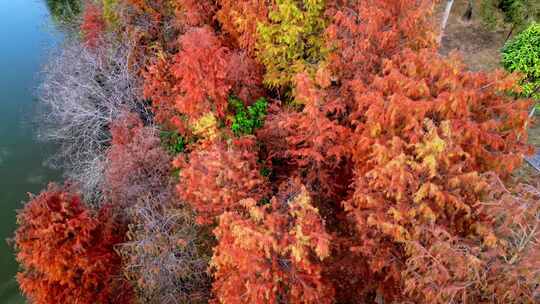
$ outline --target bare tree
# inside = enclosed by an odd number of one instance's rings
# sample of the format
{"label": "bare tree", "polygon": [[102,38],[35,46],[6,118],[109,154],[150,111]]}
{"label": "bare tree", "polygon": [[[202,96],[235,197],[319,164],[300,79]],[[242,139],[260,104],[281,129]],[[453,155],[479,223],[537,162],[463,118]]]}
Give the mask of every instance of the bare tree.
{"label": "bare tree", "polygon": [[78,183],[89,202],[99,199],[105,166],[105,154],[111,138],[108,126],[124,111],[141,111],[141,82],[132,71],[137,70],[129,65],[128,57],[130,50],[130,45],[112,38],[102,41],[99,48],[90,50],[81,45],[78,40],[69,40],[63,46],[50,60],[44,68],[44,79],[38,91],[41,108],[39,137],[44,140],[56,142],[59,146],[59,153],[49,162],[54,166],[65,169],[66,177]]}
{"label": "bare tree", "polygon": [[124,272],[135,288],[140,302],[161,304],[178,303],[206,303],[209,297],[210,279],[206,271],[210,257],[212,239],[208,230],[195,224],[195,214],[186,208],[184,204],[176,199],[174,182],[171,162],[172,158],[161,144],[158,128],[151,125],[144,126],[141,120],[131,112],[116,120],[111,126],[112,144],[107,153],[105,192],[106,202],[111,202],[129,225],[129,241],[119,246],[118,251],[124,259]]}
{"label": "bare tree", "polygon": [[211,280],[207,269],[210,258],[210,233],[204,235],[204,231],[195,222],[195,215],[185,208],[166,207],[166,203],[158,200],[152,196],[142,196],[137,205],[130,209],[132,221],[129,234],[130,241],[121,245],[119,251],[124,259],[124,270],[126,277],[134,283],[140,302],[145,303],[167,304],[180,303],[207,303],[209,297],[210,284]]}
{"label": "bare tree", "polygon": [[438,38],[438,42],[441,43],[450,14],[454,1],[455,0],[448,0],[444,11],[443,14],[443,15],[440,28],[440,33]]}

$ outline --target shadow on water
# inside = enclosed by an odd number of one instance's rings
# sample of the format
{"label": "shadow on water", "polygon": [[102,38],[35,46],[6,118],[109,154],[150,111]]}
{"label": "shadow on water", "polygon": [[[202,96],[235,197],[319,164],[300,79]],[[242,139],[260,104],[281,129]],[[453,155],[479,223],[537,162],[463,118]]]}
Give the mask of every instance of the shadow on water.
{"label": "shadow on water", "polygon": [[78,0],[5,0],[0,2],[0,76],[0,206],[2,210],[0,214],[0,303],[5,304],[24,303],[24,299],[20,296],[15,278],[17,265],[10,247],[5,240],[11,237],[16,226],[16,209],[23,207],[21,202],[27,200],[27,193],[38,193],[50,181],[60,181],[60,173],[45,166],[44,162],[54,151],[54,147],[37,141],[35,133],[37,126],[34,118],[36,106],[35,91],[39,83],[39,72],[47,57],[62,40],[62,34],[58,29],[61,24],[72,22],[81,9]]}

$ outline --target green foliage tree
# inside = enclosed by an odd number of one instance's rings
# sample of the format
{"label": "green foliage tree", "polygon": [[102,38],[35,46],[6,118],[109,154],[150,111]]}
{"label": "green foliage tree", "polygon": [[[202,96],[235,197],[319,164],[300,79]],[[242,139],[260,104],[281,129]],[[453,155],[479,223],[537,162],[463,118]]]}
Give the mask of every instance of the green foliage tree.
{"label": "green foliage tree", "polygon": [[502,64],[507,71],[514,72],[520,72],[524,76],[521,82],[522,94],[525,97],[540,100],[540,23],[532,23],[529,27],[506,44],[502,51]]}
{"label": "green foliage tree", "polygon": [[82,5],[80,0],[47,0],[46,4],[52,17],[55,22],[60,24],[71,23],[82,11]]}
{"label": "green foliage tree", "polygon": [[187,143],[185,137],[180,134],[176,131],[172,131],[162,130],[160,133],[160,138],[163,145],[170,154],[175,155],[184,152]]}
{"label": "green foliage tree", "polygon": [[235,114],[231,128],[233,132],[237,135],[248,134],[253,134],[255,130],[262,127],[267,113],[267,108],[268,104],[265,98],[261,98],[257,100],[254,104],[246,108],[243,102],[235,97],[231,97],[229,100],[230,105],[234,108]]}
{"label": "green foliage tree", "polygon": [[539,21],[540,19],[540,2],[536,0],[481,0],[480,5],[480,15],[487,26],[493,28],[502,23],[506,23],[511,25],[509,36],[516,30],[518,31],[522,30],[532,22]]}

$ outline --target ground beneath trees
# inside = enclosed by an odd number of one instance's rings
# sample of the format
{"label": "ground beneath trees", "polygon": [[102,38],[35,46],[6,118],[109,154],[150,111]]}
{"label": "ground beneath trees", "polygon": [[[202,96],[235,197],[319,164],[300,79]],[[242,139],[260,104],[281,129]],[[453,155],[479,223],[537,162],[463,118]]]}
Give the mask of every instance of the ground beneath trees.
{"label": "ground beneath trees", "polygon": [[[529,141],[532,145],[536,147],[536,153],[540,155],[540,115],[537,114],[535,117],[535,121],[529,130]],[[523,176],[519,176],[526,179],[534,179],[531,181],[537,183],[535,184],[540,184],[540,172],[528,164],[525,164],[521,169]],[[537,155],[537,159],[540,157]]]}
{"label": "ground beneath trees", "polygon": [[[453,50],[457,50],[462,54],[464,62],[468,65],[470,69],[475,71],[482,70],[493,70],[500,67],[500,50],[503,46],[509,33],[510,28],[499,28],[492,30],[488,29],[482,22],[476,7],[473,10],[472,20],[466,22],[463,18],[467,8],[467,0],[455,0],[442,41],[442,45],[440,52],[445,55],[449,54]],[[447,2],[443,1],[437,11],[439,16]]]}

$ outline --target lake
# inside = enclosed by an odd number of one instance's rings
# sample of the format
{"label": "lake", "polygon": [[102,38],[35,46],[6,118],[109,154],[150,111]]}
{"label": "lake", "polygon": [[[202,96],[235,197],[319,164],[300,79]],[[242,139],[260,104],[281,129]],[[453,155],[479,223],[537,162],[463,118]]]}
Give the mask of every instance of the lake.
{"label": "lake", "polygon": [[0,5],[0,36],[2,40],[0,45],[0,201],[2,210],[0,217],[0,304],[24,303],[24,299],[20,296],[14,276],[17,271],[17,266],[10,248],[4,240],[11,237],[16,226],[15,211],[22,206],[21,202],[27,199],[27,192],[38,193],[50,180],[59,180],[59,172],[46,167],[42,164],[53,152],[53,147],[36,141],[35,110],[36,106],[35,91],[39,83],[39,72],[51,51],[62,39],[62,35],[57,31],[49,13],[46,0],[1,0]]}

